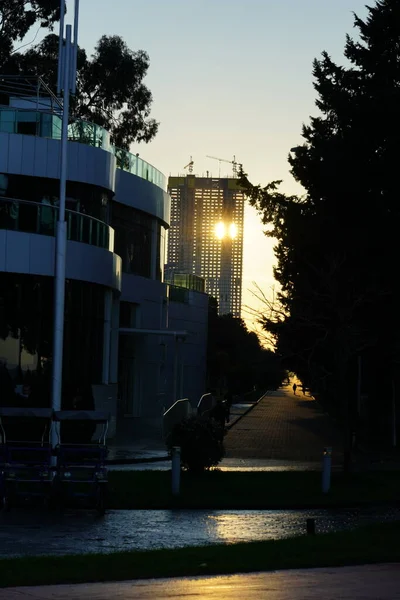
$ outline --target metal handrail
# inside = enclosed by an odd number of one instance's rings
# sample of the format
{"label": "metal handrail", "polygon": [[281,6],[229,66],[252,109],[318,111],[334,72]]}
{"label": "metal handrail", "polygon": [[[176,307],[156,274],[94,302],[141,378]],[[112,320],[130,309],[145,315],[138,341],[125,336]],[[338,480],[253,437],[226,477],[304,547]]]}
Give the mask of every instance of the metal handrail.
{"label": "metal handrail", "polygon": [[192,407],[190,402],[188,398],[178,400],[165,411],[163,415],[163,438],[166,439],[166,438],[176,424],[180,422],[185,418],[192,414]]}
{"label": "metal handrail", "polygon": [[[214,396],[210,393],[206,393],[201,396],[201,397],[198,403],[197,408],[197,414],[200,416],[213,408],[216,402]],[[206,400],[209,400],[211,405],[204,410],[203,409],[203,404],[204,406]]]}
{"label": "metal handrail", "polygon": [[[56,218],[58,207],[50,204],[47,204],[15,198],[4,197],[0,196],[0,229],[4,229],[20,231],[25,231],[19,228],[18,222],[19,216],[19,205],[23,205],[29,207],[35,207],[37,212],[35,226],[28,229],[27,233],[31,233],[46,234],[55,235],[55,230]],[[66,210],[67,230],[67,238],[71,241],[76,241],[105,248],[112,252],[114,251],[114,231],[112,227],[106,223],[90,215],[69,209]],[[1,208],[2,204],[18,204],[18,211],[15,216],[8,215],[10,221],[14,221],[14,227],[7,226],[8,224],[1,221]],[[43,231],[44,227],[43,222],[40,221],[40,214],[42,210],[48,210],[52,210],[54,214],[48,232]],[[85,241],[82,231],[82,226],[85,219],[90,224],[89,241]],[[71,216],[76,217],[77,220],[81,220],[81,225],[77,224],[78,234],[74,236],[71,227]],[[100,240],[100,228],[104,228],[104,230],[107,234],[104,240]],[[97,224],[97,236],[96,229],[93,233],[93,223]],[[93,238],[97,238],[97,243],[93,243]]]}

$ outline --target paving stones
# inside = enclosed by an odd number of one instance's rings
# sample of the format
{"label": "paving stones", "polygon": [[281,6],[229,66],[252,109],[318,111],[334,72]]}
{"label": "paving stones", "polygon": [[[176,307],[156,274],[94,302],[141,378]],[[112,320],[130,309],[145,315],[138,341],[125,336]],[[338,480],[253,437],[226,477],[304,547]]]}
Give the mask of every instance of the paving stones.
{"label": "paving stones", "polygon": [[332,419],[322,412],[315,401],[311,397],[302,395],[294,395],[289,387],[285,387],[273,392],[266,396],[227,433],[225,440],[226,454],[227,458],[244,458],[286,460],[291,461],[313,462],[320,461],[324,446],[333,446],[333,462],[340,462],[342,458],[342,444],[340,431]]}

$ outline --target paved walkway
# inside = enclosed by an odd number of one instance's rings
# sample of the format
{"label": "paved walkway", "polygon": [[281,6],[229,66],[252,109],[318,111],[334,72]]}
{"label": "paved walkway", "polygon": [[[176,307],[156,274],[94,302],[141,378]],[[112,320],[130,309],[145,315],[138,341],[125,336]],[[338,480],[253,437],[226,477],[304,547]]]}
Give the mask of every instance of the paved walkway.
{"label": "paved walkway", "polygon": [[288,386],[271,393],[265,397],[229,431],[225,438],[226,458],[248,459],[246,458],[297,461],[308,463],[320,462],[324,446],[333,446],[333,462],[340,462],[342,458],[342,448],[341,433],[333,421],[320,410],[316,402],[311,398],[302,394],[294,395]]}
{"label": "paved walkway", "polygon": [[162,600],[169,599],[190,600],[196,597],[205,600],[264,600],[395,600],[400,598],[400,565],[394,564],[349,567],[282,571],[224,576],[133,581],[92,584],[0,589],[0,600],[110,600]]}

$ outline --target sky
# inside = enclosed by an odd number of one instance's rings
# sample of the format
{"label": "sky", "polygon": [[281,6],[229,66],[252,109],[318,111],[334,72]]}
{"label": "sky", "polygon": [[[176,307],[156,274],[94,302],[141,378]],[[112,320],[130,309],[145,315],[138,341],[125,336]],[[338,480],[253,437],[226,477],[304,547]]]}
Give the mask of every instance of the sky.
{"label": "sky", "polygon": [[[133,146],[132,150],[167,175],[181,173],[192,155],[195,174],[201,175],[208,171],[219,177],[219,163],[205,157],[210,155],[240,162],[252,183],[264,185],[272,180],[283,179],[282,191],[289,193],[304,193],[290,174],[287,159],[290,148],[302,143],[301,126],[316,112],[311,63],[325,50],[339,63],[344,63],[343,52],[346,33],[353,34],[353,11],[363,18],[366,14],[364,0],[80,0],[79,44],[91,53],[97,40],[104,34],[122,36],[132,50],[142,49],[149,53],[150,67],[145,82],[153,94],[152,116],[160,122],[159,133],[151,143]],[[246,307],[258,310],[261,306],[252,293],[254,281],[271,298],[273,285],[274,241],[265,236],[259,216],[247,205],[245,213],[243,289],[242,315],[250,326],[252,318]],[[221,167],[221,176],[231,175],[230,164]],[[66,0],[69,11],[73,12],[73,0]]]}

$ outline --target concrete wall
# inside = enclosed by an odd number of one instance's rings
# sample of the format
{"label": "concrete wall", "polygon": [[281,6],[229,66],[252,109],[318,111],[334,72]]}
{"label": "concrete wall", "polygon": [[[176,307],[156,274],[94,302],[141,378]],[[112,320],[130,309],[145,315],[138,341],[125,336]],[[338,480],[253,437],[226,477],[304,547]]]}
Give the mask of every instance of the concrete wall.
{"label": "concrete wall", "polygon": [[[170,334],[163,334],[138,333],[134,334],[136,353],[136,369],[135,376],[137,381],[135,415],[119,421],[117,430],[123,442],[138,437],[162,437],[162,413],[180,397],[188,397],[194,407],[205,390],[208,311],[208,296],[201,293],[189,291],[187,295],[188,303],[167,302],[167,285],[132,275],[123,274],[121,300],[139,305],[135,329],[168,330]],[[176,341],[172,331],[188,331],[186,341]],[[174,357],[177,351],[177,363]]]}
{"label": "concrete wall", "polygon": [[132,207],[157,217],[167,225],[170,223],[170,197],[167,193],[157,186],[139,177],[128,172],[117,169],[116,174],[115,201]]}
{"label": "concrete wall", "polygon": [[[55,249],[55,238],[51,236],[4,230],[0,229],[0,271],[35,275],[54,276]],[[68,241],[67,245],[66,276],[68,278],[100,284],[119,291],[121,287],[121,258],[108,250],[80,242]]]}
{"label": "concrete wall", "polygon": [[[0,133],[0,172],[4,173],[38,177],[44,177],[59,179],[60,175],[60,159],[61,143],[56,140],[27,135]],[[95,185],[114,191],[115,187],[116,160],[114,155],[102,149],[74,142],[68,142],[68,159],[67,180]]]}
{"label": "concrete wall", "polygon": [[[173,302],[169,302],[169,328],[175,330],[186,330],[188,334],[187,338],[181,345],[182,367],[180,387],[178,396],[189,399],[193,407],[196,406],[202,394],[206,393],[206,369],[207,347],[208,309],[208,295],[198,292],[188,291],[189,300],[188,304]],[[169,369],[171,365],[169,360]]]}

